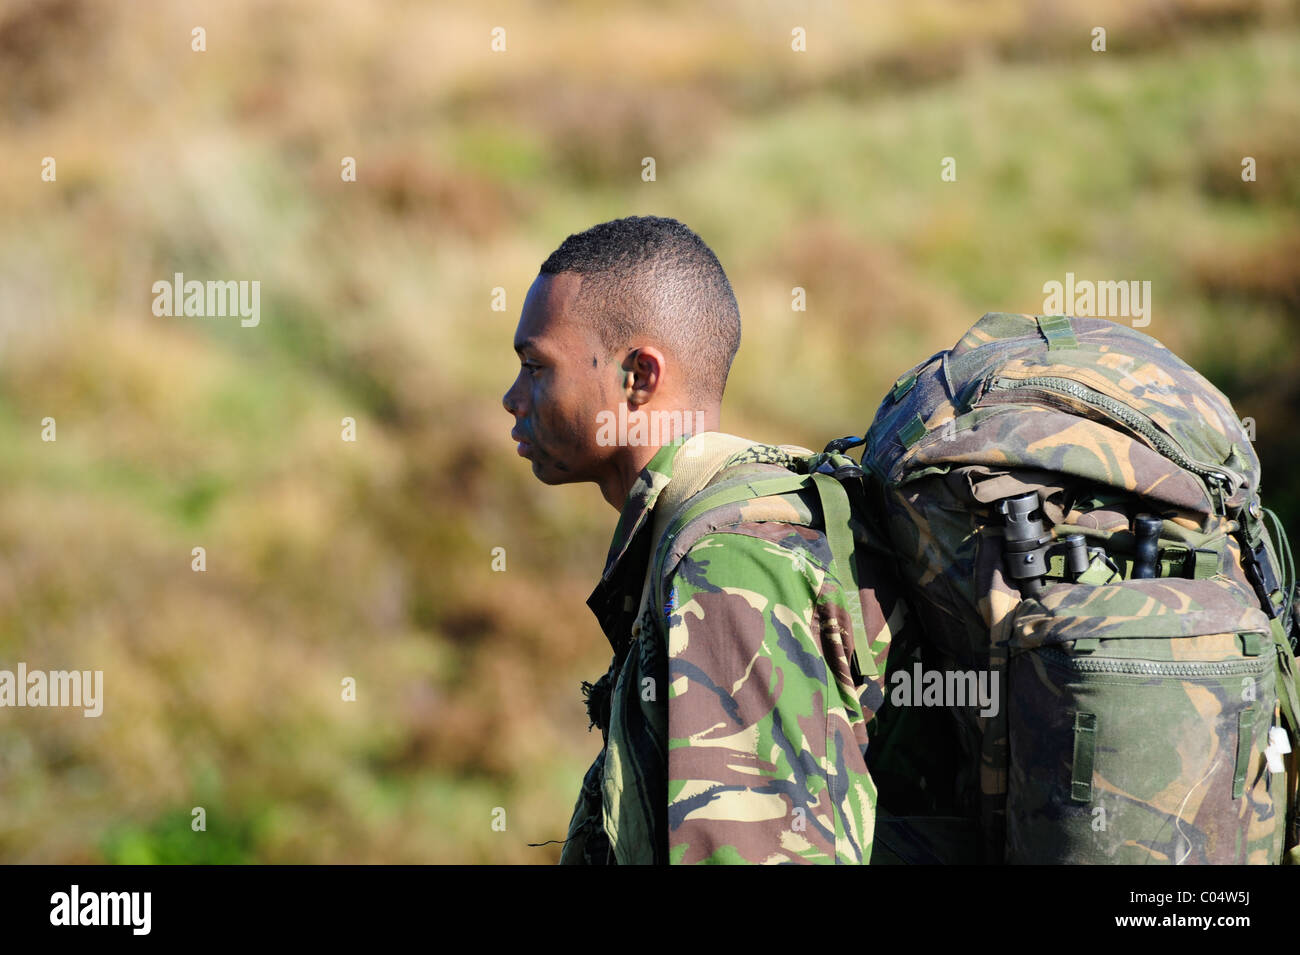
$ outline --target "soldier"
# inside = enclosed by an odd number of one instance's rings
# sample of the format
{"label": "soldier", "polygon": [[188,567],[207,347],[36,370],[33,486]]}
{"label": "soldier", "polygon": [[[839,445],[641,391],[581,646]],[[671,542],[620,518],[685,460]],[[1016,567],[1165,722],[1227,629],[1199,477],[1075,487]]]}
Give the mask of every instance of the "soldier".
{"label": "soldier", "polygon": [[694,232],[672,218],[633,217],[607,222],[567,238],[544,263],[526,297],[513,344],[523,367],[502,402],[516,421],[511,436],[543,484],[594,482],[620,515],[600,582],[588,601],[615,653],[610,668],[595,684],[583,684],[591,724],[599,727],[605,744],[584,778],[562,852],[561,863],[868,862],[872,844],[876,791],[865,764],[866,725],[878,703],[875,683],[859,700],[854,644],[868,645],[873,658],[886,645],[888,629],[860,556],[858,570],[866,641],[850,622],[854,583],[838,578],[819,519],[798,495],[739,503],[665,569],[663,613],[656,612],[650,569],[655,545],[680,505],[721,473],[788,474],[806,449],[762,445],[719,432],[721,398],[740,339],[739,311],[729,282],[714,253]]}

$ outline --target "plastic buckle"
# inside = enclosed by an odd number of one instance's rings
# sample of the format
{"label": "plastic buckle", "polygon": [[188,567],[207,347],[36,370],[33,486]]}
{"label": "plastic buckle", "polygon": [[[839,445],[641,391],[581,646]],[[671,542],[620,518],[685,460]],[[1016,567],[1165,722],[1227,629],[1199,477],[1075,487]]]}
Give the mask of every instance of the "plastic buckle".
{"label": "plastic buckle", "polygon": [[1246,575],[1254,587],[1265,613],[1271,618],[1278,618],[1281,609],[1274,600],[1273,595],[1281,590],[1266,547],[1262,538],[1250,551],[1250,558],[1245,567]]}
{"label": "plastic buckle", "polygon": [[823,453],[844,453],[849,450],[865,444],[868,439],[864,436],[860,437],[856,436],[848,436],[833,440],[826,445]]}
{"label": "plastic buckle", "polygon": [[1281,757],[1291,752],[1291,747],[1285,730],[1279,726],[1274,726],[1269,729],[1268,736],[1268,743],[1264,753],[1270,773],[1280,773],[1285,772],[1285,765]]}

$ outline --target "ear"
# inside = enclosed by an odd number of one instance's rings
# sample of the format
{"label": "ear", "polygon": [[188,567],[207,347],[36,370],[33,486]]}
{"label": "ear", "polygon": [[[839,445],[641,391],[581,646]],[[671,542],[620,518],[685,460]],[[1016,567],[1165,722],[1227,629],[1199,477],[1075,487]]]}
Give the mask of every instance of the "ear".
{"label": "ear", "polygon": [[634,405],[646,404],[663,386],[664,376],[668,366],[663,352],[653,346],[644,346],[630,351],[623,363],[624,375],[624,390],[627,400]]}

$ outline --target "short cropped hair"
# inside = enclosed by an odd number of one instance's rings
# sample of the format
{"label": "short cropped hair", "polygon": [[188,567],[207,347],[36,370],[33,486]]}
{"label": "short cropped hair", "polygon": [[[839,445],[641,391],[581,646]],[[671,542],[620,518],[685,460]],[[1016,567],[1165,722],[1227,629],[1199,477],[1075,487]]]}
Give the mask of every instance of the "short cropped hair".
{"label": "short cropped hair", "polygon": [[639,338],[664,349],[684,369],[686,390],[695,401],[720,401],[741,336],[739,311],[730,282],[713,251],[697,234],[677,220],[652,216],[633,216],[605,222],[570,236],[541,264],[541,274],[576,273],[583,278],[574,305],[580,319],[590,324],[609,353],[633,345]]}

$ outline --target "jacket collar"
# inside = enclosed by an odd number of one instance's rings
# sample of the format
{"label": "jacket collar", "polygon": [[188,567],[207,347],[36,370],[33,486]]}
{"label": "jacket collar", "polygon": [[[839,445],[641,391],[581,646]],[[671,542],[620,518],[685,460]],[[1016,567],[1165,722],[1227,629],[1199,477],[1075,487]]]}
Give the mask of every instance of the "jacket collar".
{"label": "jacket collar", "polygon": [[613,537],[602,576],[602,581],[608,580],[628,551],[633,540],[648,520],[656,501],[671,479],[674,461],[681,448],[681,442],[661,446],[638,476],[627,495]]}
{"label": "jacket collar", "polygon": [[637,609],[630,587],[634,584],[638,591],[642,583],[649,554],[651,517],[654,505],[671,479],[674,462],[684,439],[661,447],[638,476],[626,498],[613,537],[601,579],[587,601],[616,653],[623,653],[631,620]]}

